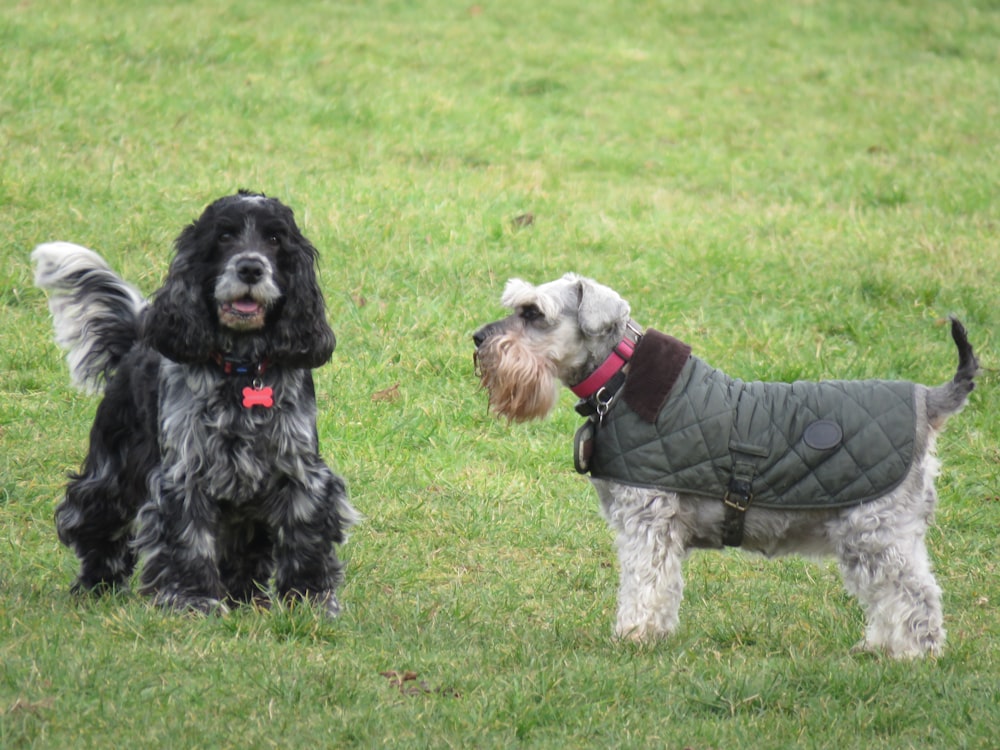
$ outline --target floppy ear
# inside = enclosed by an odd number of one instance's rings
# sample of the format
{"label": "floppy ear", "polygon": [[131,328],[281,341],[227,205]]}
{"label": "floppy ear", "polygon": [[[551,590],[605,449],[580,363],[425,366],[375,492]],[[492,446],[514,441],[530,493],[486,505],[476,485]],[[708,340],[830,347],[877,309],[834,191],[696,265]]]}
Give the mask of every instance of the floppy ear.
{"label": "floppy ear", "polygon": [[331,357],[336,345],[335,335],[326,321],[325,305],[315,272],[318,252],[291,221],[292,232],[288,252],[290,264],[287,270],[287,283],[282,307],[268,336],[268,354],[274,361],[301,368],[316,368],[327,362]]}
{"label": "floppy ear", "polygon": [[630,315],[630,308],[627,302],[611,289],[586,278],[579,277],[576,282],[579,295],[578,320],[581,331],[589,337],[598,337],[624,331]]}
{"label": "floppy ear", "polygon": [[173,361],[185,363],[197,363],[209,360],[215,347],[217,321],[209,306],[203,284],[208,275],[198,257],[197,225],[192,224],[183,231],[176,241],[177,253],[170,266],[165,284],[155,295],[143,319],[142,338],[148,345]]}

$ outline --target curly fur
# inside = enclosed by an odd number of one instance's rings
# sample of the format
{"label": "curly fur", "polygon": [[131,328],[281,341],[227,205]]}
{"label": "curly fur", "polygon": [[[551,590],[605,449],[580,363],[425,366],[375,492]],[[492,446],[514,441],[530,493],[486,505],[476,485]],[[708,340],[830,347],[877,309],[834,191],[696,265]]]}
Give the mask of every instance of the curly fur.
{"label": "curly fur", "polygon": [[[743,548],[770,556],[793,554],[836,557],[848,592],[857,597],[866,614],[867,626],[861,648],[904,658],[940,654],[945,641],[940,590],[933,575],[924,540],[937,500],[934,482],[940,466],[934,452],[936,434],[950,416],[961,410],[974,386],[978,363],[961,324],[953,319],[952,334],[960,359],[953,379],[937,387],[917,386],[917,422],[922,452],[917,455],[907,476],[897,488],[876,500],[852,507],[811,510],[774,509],[752,506],[744,513]],[[495,412],[515,421],[543,417],[556,402],[550,396],[554,380],[571,387],[596,370],[622,338],[630,324],[629,306],[614,290],[572,273],[537,287],[515,278],[508,283],[500,303],[514,311],[507,317],[481,327],[474,335],[477,371]],[[615,534],[621,578],[615,632],[618,637],[644,641],[666,637],[677,629],[683,590],[682,563],[693,548],[721,548],[724,504],[695,496],[593,478],[603,514]]]}
{"label": "curly fur", "polygon": [[[139,563],[139,590],[163,606],[207,612],[237,603],[262,600],[271,583],[278,595],[304,597],[319,603],[332,616],[340,610],[335,592],[342,579],[342,566],[334,551],[358,516],[349,503],[343,481],[328,468],[319,454],[312,369],[328,361],[336,345],[315,274],[317,251],[298,229],[291,210],[274,198],[244,192],[217,200],[180,234],[165,283],[149,303],[92,251],[70,243],[44,243],[33,252],[37,285],[49,291],[57,342],[67,350],[73,381],[89,390],[105,389],[90,435],[90,448],[80,473],[73,474],[55,514],[58,536],[81,560],[75,591],[100,591],[125,587]],[[273,391],[273,406],[243,406],[244,391],[265,386]]]}

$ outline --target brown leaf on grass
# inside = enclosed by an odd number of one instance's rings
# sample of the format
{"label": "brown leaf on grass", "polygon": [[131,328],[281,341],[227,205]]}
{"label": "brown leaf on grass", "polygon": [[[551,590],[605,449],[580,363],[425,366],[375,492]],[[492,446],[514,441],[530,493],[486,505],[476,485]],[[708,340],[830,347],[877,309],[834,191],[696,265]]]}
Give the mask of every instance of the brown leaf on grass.
{"label": "brown leaf on grass", "polygon": [[401,385],[397,382],[389,387],[378,391],[372,394],[371,399],[374,402],[391,402],[397,400],[400,395],[399,386]]}
{"label": "brown leaf on grass", "polygon": [[16,701],[7,708],[6,713],[10,715],[24,713],[28,713],[37,715],[48,709],[52,708],[55,703],[54,698],[44,698],[38,701],[29,701],[19,697]]}
{"label": "brown leaf on grass", "polygon": [[416,680],[418,676],[417,672],[407,670],[402,672],[393,670],[389,671],[381,672],[380,675],[388,679],[393,687],[401,687],[404,683]]}
{"label": "brown leaf on grass", "polygon": [[433,694],[457,698],[461,695],[453,688],[432,688],[424,680],[418,680],[418,673],[410,670],[400,671],[390,670],[379,674],[389,680],[390,685],[398,689],[402,695],[413,696],[428,694]]}
{"label": "brown leaf on grass", "polygon": [[521,228],[533,225],[535,218],[534,214],[530,213],[521,214],[513,218],[512,223],[515,228]]}

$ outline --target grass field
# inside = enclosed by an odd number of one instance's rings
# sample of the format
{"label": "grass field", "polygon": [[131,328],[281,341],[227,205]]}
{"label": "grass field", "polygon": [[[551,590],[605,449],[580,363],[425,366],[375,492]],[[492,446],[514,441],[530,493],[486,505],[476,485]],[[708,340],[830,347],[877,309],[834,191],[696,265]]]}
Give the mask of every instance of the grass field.
{"label": "grass field", "polygon": [[[564,2],[177,2],[23,0],[0,7],[0,305],[0,747],[336,747],[991,748],[1000,724],[1000,601],[996,545],[1000,516],[1000,399],[996,394],[1000,274],[1000,7],[995,0]],[[612,542],[588,483],[572,470],[573,399],[567,391],[549,422],[510,426],[491,417],[472,371],[470,333],[501,314],[496,301],[508,276],[545,281],[570,269],[598,278],[628,297],[636,320],[688,340],[705,359],[746,379],[885,377],[940,383],[953,373],[956,355],[941,320],[951,312],[963,318],[985,369],[969,406],[939,440],[941,504],[928,541],[945,600],[949,645],[941,659],[907,663],[850,653],[862,633],[861,611],[843,591],[834,564],[708,553],[690,558],[680,632],[668,642],[642,649],[611,640],[617,572]],[[321,447],[366,517],[346,547],[345,615],[328,623],[304,606],[200,620],[157,611],[135,596],[81,602],[68,595],[76,561],[56,540],[51,516],[65,477],[83,458],[96,399],[73,391],[27,258],[35,243],[61,238],[92,246],[147,293],[161,284],[174,236],[213,199],[241,187],[263,190],[288,202],[322,255],[322,280],[339,345],[332,363],[317,372]]]}

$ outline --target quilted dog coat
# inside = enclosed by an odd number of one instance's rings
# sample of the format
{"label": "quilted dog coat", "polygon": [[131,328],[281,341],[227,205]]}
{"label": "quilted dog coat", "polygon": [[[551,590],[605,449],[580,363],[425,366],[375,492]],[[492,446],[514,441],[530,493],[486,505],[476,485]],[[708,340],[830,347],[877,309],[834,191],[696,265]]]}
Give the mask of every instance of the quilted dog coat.
{"label": "quilted dog coat", "polygon": [[734,477],[748,484],[742,510],[749,506],[788,509],[849,506],[872,500],[893,490],[906,477],[917,450],[915,388],[913,383],[878,380],[777,383],[747,382],[732,378],[690,354],[690,348],[675,338],[650,330],[639,340],[621,391],[611,400],[603,417],[589,420],[593,434],[583,456],[578,439],[577,466],[594,477],[636,486],[657,488],[722,500],[732,488]]}

